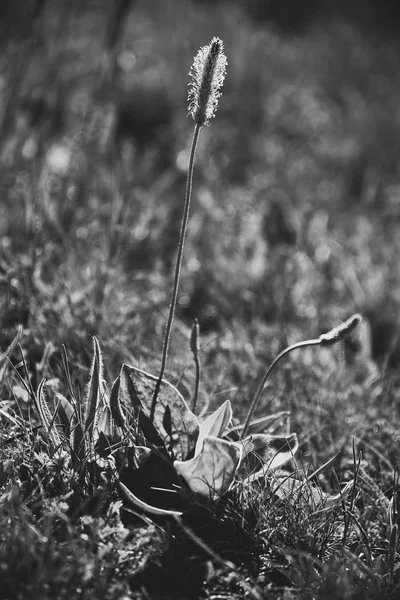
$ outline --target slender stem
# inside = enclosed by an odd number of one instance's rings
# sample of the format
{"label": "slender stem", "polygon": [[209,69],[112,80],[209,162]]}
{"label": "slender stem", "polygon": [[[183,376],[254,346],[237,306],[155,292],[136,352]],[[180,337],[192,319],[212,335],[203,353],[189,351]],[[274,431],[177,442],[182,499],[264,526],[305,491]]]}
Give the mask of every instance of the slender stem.
{"label": "slender stem", "polygon": [[321,343],[320,338],[298,342],[285,348],[272,362],[263,377],[254,395],[250,409],[248,413],[246,421],[241,434],[241,439],[243,439],[246,435],[265,387],[268,378],[271,372],[278,362],[291,351],[308,346],[320,345]]}
{"label": "slender stem", "polygon": [[196,414],[196,410],[198,397],[200,378],[200,362],[198,354],[194,354],[195,370],[195,388],[192,407],[192,411],[195,415]]}
{"label": "slender stem", "polygon": [[150,418],[153,422],[157,399],[161,385],[165,370],[173,319],[177,300],[182,258],[188,221],[191,197],[194,165],[195,154],[201,126],[196,123],[194,131],[192,142],[188,169],[185,200],[180,232],[179,241],[176,259],[173,287],[171,297],[168,318],[165,330],[160,371],[153,395]]}

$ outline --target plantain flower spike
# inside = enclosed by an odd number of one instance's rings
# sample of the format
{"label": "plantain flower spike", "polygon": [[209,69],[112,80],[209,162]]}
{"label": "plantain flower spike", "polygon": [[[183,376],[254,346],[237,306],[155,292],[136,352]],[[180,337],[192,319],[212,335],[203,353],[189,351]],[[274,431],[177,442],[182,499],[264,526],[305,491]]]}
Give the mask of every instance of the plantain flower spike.
{"label": "plantain flower spike", "polygon": [[214,117],[218,104],[218,100],[221,95],[221,89],[226,73],[227,58],[224,53],[224,46],[221,39],[214,37],[209,44],[201,48],[194,59],[190,72],[191,81],[189,85],[188,101],[189,103],[189,112],[197,126],[209,125],[210,120]]}
{"label": "plantain flower spike", "polygon": [[351,333],[358,325],[362,319],[361,315],[355,314],[346,321],[342,323],[328,332],[320,336],[319,339],[321,345],[330,345],[335,343],[341,340]]}

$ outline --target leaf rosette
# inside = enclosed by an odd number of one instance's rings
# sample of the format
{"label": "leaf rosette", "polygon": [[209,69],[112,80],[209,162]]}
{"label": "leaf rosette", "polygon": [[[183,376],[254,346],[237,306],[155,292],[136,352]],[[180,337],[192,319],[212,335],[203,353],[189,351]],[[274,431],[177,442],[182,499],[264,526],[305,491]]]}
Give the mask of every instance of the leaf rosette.
{"label": "leaf rosette", "polygon": [[264,431],[270,430],[274,420],[282,420],[288,413],[267,416],[247,424],[247,435],[243,437],[244,425],[232,426],[232,407],[228,399],[201,423],[190,409],[179,390],[165,379],[161,380],[156,407],[152,418],[152,402],[158,378],[138,368],[124,363],[110,391],[105,381],[102,353],[98,340],[93,338],[93,357],[89,380],[82,406],[58,393],[50,400],[43,380],[33,399],[48,442],[54,453],[64,448],[70,449],[72,465],[79,477],[93,488],[99,485],[104,474],[112,472],[118,481],[124,498],[142,511],[160,515],[181,514],[195,502],[215,505],[235,484],[252,485],[262,480],[267,482],[279,499],[312,501],[317,506],[333,506],[340,502],[348,491],[348,486],[337,496],[328,496],[307,480],[300,480],[280,468],[292,460],[298,448],[297,434],[273,435]]}
{"label": "leaf rosette", "polygon": [[[141,509],[154,514],[169,514],[177,505],[183,507],[193,500],[215,503],[239,480],[250,480],[257,468],[267,476],[273,470],[283,465],[293,457],[298,447],[297,436],[293,434],[286,437],[253,432],[251,426],[249,435],[242,440],[238,439],[237,428],[232,428],[232,409],[229,399],[201,423],[191,411],[180,392],[170,383],[163,379],[159,392],[154,421],[150,420],[152,396],[157,378],[140,369],[124,364],[111,392],[112,402],[112,411],[122,415],[126,430],[131,437],[128,454],[126,449],[118,452],[120,486],[125,498]],[[255,423],[253,428],[256,432],[271,420],[265,419]]]}

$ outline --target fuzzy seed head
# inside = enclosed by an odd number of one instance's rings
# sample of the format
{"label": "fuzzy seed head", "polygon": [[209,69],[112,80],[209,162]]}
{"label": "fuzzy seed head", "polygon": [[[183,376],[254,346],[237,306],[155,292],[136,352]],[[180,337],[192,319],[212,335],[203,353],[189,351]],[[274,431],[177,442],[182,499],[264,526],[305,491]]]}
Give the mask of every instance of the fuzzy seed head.
{"label": "fuzzy seed head", "polygon": [[191,81],[189,85],[188,101],[189,103],[189,113],[192,117],[195,123],[200,126],[209,125],[210,120],[214,117],[218,104],[219,97],[221,96],[221,89],[226,73],[227,58],[224,53],[224,46],[222,41],[215,36],[208,45],[201,48],[194,59],[190,72]]}
{"label": "fuzzy seed head", "polygon": [[321,345],[330,345],[340,341],[352,332],[358,325],[362,319],[361,315],[355,314],[347,320],[336,327],[332,329],[328,332],[320,336],[319,339]]}

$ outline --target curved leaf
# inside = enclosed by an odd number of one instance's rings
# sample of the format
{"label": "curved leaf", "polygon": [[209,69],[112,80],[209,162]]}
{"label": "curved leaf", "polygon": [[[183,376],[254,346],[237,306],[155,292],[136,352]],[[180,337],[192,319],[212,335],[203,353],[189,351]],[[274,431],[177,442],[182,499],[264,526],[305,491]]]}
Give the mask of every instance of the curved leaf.
{"label": "curved leaf", "polygon": [[92,437],[94,427],[97,421],[98,415],[98,408],[103,399],[102,397],[103,393],[103,361],[101,349],[98,341],[96,337],[93,337],[93,359],[90,373],[90,377],[86,397],[85,424],[85,431]]}
{"label": "curved leaf", "polygon": [[232,410],[230,401],[226,400],[219,408],[200,424],[200,428],[195,450],[195,456],[202,450],[204,439],[207,437],[221,437],[232,418]]}
{"label": "curved leaf", "polygon": [[127,378],[131,384],[127,388],[130,400],[134,408],[140,408],[144,417],[143,422],[146,426],[152,425],[170,454],[177,460],[184,460],[193,454],[199,432],[199,423],[196,417],[190,410],[187,404],[178,390],[166,380],[162,381],[158,395],[153,422],[150,421],[152,400],[157,379],[158,378],[137,368],[124,364],[121,370],[121,377],[120,388],[122,387],[123,377]]}
{"label": "curved leaf", "polygon": [[112,416],[117,426],[124,428],[126,424],[126,419],[121,405],[120,390],[120,377],[119,375],[112,385],[110,395],[110,408]]}
{"label": "curved leaf", "polygon": [[70,434],[71,429],[71,425],[75,412],[73,407],[66,397],[59,393],[55,393],[55,399],[56,405],[55,410],[59,423],[67,436]]}
{"label": "curved leaf", "polygon": [[142,510],[151,514],[162,516],[181,516],[182,512],[174,510],[166,509],[159,508],[148,504],[141,500],[136,496],[134,495],[132,491],[127,488],[123,483],[119,482],[119,486],[125,498],[133,504],[138,508]]}
{"label": "curved leaf", "polygon": [[193,459],[186,461],[175,461],[174,466],[176,470],[186,482],[191,490],[195,493],[208,498],[216,499],[229,489],[233,481],[242,456],[242,449],[240,444],[233,443],[216,437],[205,437],[202,449]]}

